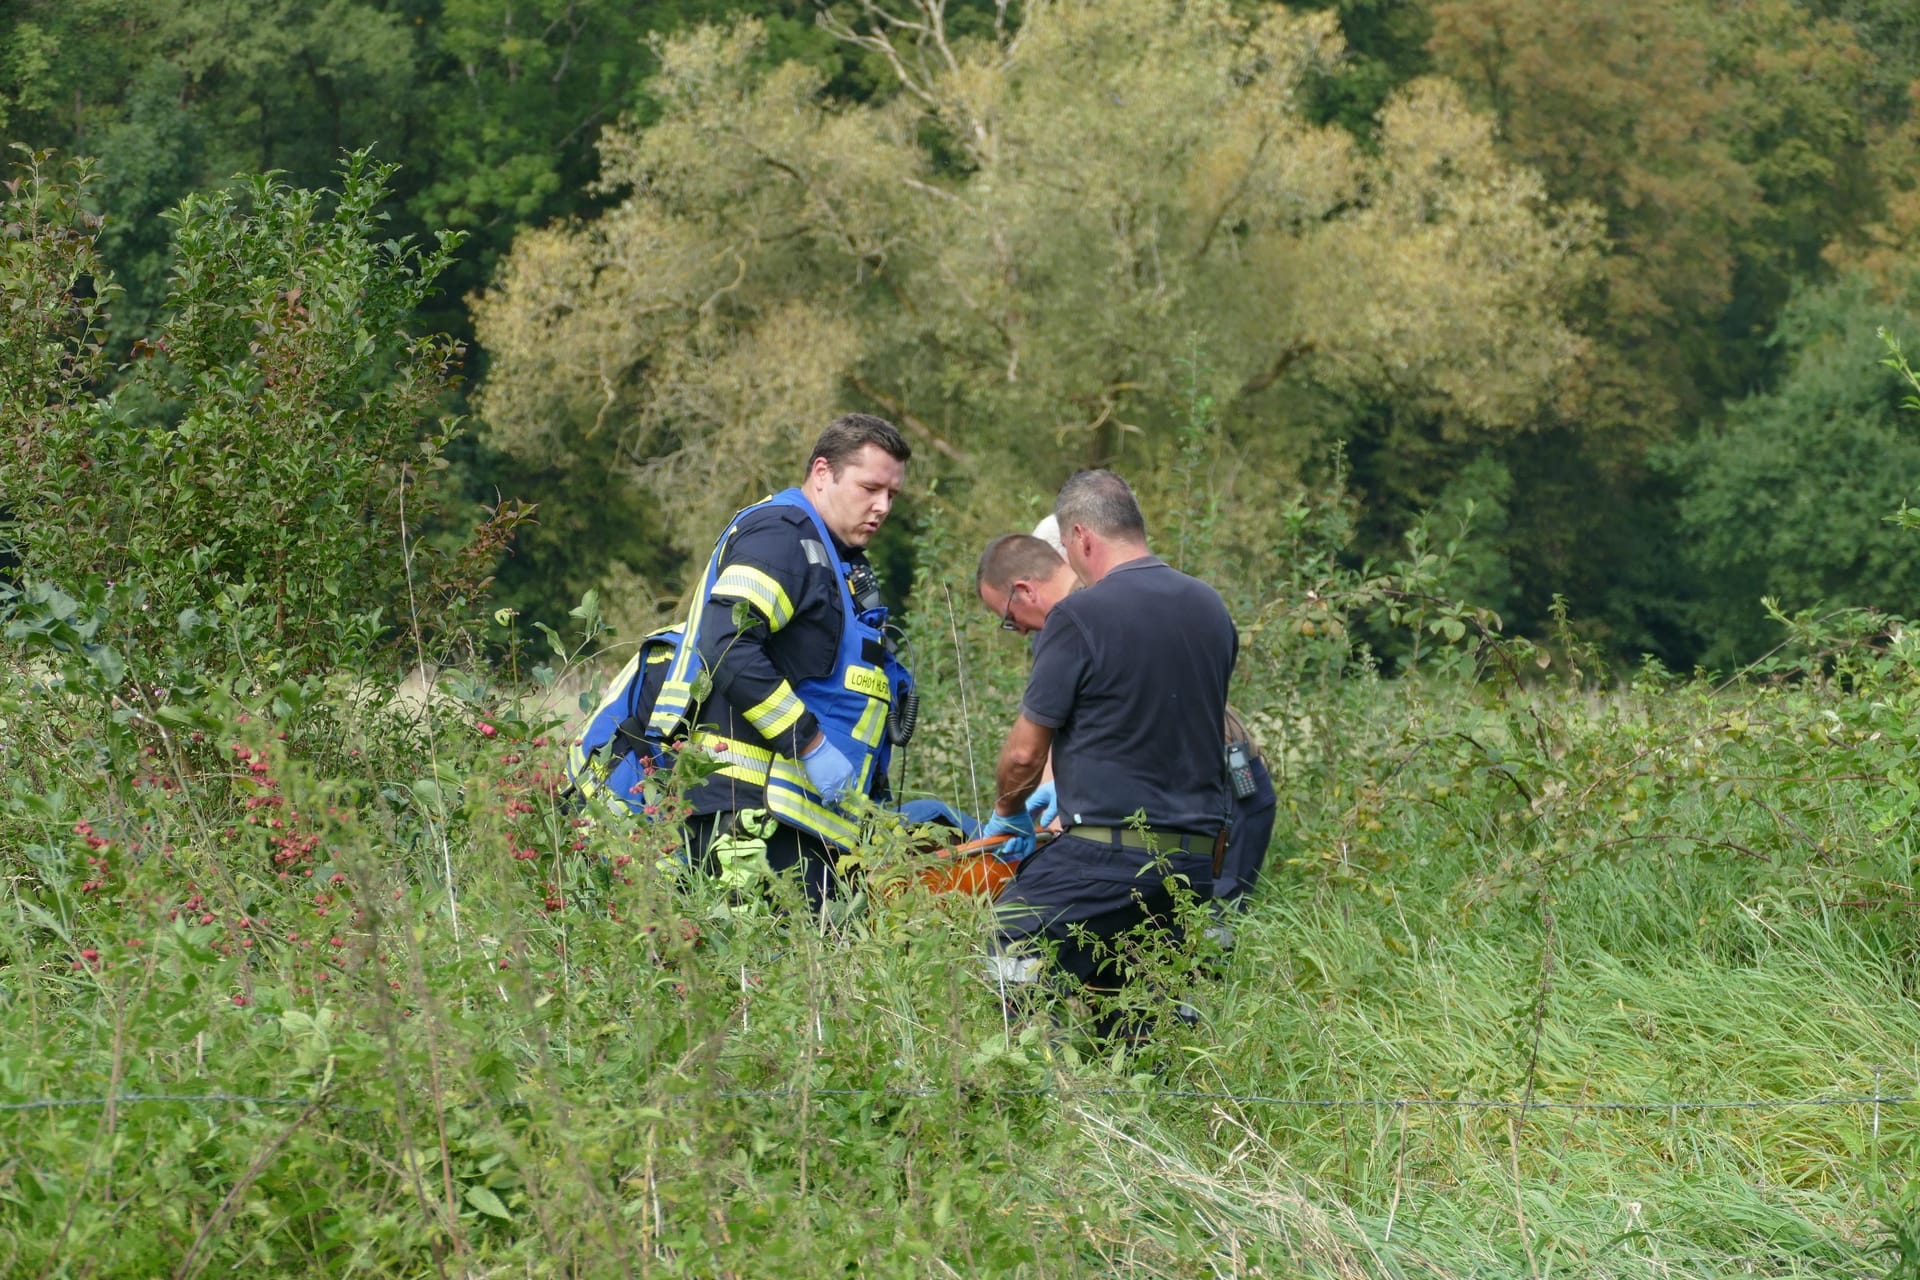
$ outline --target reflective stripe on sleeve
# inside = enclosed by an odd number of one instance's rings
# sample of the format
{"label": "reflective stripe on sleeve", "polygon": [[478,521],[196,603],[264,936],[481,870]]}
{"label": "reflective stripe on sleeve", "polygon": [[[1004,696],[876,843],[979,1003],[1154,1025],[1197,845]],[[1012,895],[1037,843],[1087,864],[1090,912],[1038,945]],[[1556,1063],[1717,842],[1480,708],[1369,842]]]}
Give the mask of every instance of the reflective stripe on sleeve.
{"label": "reflective stripe on sleeve", "polygon": [[806,708],[789,683],[783,679],[766,699],[742,712],[743,717],[766,739],[773,740],[793,727],[805,712]]}
{"label": "reflective stripe on sleeve", "polygon": [[768,622],[770,630],[778,631],[792,619],[794,608],[786,592],[776,580],[761,570],[743,565],[734,565],[726,568],[720,573],[708,595],[713,599],[745,601],[755,608]]}

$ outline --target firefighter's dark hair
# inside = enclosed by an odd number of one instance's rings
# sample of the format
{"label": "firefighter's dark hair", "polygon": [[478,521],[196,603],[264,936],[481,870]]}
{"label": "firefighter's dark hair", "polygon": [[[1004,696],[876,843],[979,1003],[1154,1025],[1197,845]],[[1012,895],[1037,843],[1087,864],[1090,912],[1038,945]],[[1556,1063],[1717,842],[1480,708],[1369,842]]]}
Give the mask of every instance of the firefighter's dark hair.
{"label": "firefighter's dark hair", "polygon": [[837,480],[845,467],[867,444],[875,445],[902,463],[911,460],[911,448],[897,427],[886,419],[863,413],[850,413],[834,419],[821,433],[808,458],[805,474],[810,474],[815,460],[825,458]]}

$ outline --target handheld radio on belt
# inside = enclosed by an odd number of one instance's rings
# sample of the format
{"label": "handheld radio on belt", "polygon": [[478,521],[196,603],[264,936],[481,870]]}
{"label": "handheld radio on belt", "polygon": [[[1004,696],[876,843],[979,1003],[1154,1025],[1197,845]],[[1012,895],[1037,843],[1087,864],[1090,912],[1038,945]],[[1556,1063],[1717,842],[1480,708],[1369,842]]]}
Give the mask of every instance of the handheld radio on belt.
{"label": "handheld radio on belt", "polygon": [[1248,745],[1244,740],[1227,743],[1226,750],[1227,766],[1235,797],[1241,799],[1251,797],[1258,788],[1252,769],[1252,760]]}

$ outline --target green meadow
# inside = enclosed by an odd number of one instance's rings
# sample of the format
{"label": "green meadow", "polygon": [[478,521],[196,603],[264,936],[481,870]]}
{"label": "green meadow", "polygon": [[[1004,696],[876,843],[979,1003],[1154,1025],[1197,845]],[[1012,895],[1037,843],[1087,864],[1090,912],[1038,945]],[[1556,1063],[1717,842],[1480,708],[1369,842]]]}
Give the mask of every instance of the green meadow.
{"label": "green meadow", "polygon": [[[1440,651],[1432,672],[1385,679],[1351,663],[1330,680],[1294,630],[1284,686],[1251,665],[1246,691],[1283,799],[1266,878],[1224,955],[1196,936],[1160,959],[1156,1009],[1177,996],[1201,1014],[1124,1053],[1092,1041],[1070,996],[997,989],[980,960],[990,915],[981,902],[874,890],[915,864],[901,834],[876,817],[859,893],[826,921],[804,920],[791,896],[734,895],[672,871],[672,828],[579,815],[555,799],[565,719],[478,673],[445,673],[426,702],[282,688],[259,704],[213,692],[188,705],[109,710],[81,653],[10,662],[6,679],[4,998],[0,1005],[0,1270],[9,1275],[202,1275],[255,1266],[296,1275],[1231,1275],[1373,1277],[1911,1274],[1920,1022],[1913,999],[1914,678],[1904,640],[1861,642],[1822,675],[1597,682],[1567,655],[1492,638]],[[988,617],[954,617],[944,664],[932,663],[920,787],[964,797],[1020,672]]]}

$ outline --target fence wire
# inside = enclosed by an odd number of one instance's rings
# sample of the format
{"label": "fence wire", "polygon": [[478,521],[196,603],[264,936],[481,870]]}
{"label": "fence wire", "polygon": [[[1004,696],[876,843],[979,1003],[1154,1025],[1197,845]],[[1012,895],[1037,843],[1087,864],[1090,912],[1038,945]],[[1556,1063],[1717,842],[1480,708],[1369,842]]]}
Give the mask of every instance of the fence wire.
{"label": "fence wire", "polygon": [[[1468,1110],[1503,1112],[1656,1113],[1774,1110],[1843,1107],[1889,1107],[1920,1103],[1920,1095],[1826,1096],[1796,1099],[1564,1101],[1420,1097],[1398,1098],[1303,1098],[1201,1090],[1105,1087],[1081,1088],[1032,1086],[967,1092],[1006,1098],[1124,1098],[1139,1101],[1186,1101],[1281,1109]],[[204,1093],[125,1093],[120,1095],[0,1101],[0,1114],[63,1109],[99,1109],[147,1104],[224,1105],[269,1108],[315,1108],[346,1114],[382,1114],[382,1109],[346,1105],[321,1096],[271,1096],[208,1092]],[[925,1099],[960,1094],[963,1089],[840,1088],[723,1090],[708,1096],[724,1100],[889,1099]],[[491,1104],[517,1108],[526,1105],[522,1100]],[[672,1095],[663,1101],[685,1100],[689,1095]],[[487,1103],[464,1103],[465,1108],[483,1107]]]}

